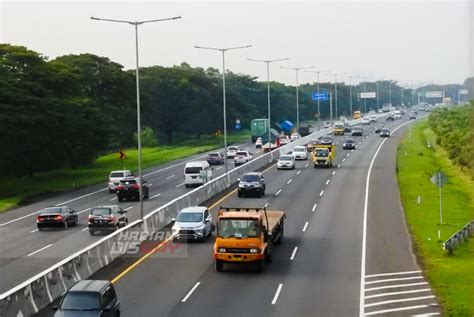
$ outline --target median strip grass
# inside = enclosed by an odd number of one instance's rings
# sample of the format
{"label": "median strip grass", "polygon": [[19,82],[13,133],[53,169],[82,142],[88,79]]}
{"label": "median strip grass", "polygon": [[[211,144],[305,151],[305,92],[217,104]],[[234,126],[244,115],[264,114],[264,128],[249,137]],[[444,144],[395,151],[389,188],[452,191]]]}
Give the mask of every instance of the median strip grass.
{"label": "median strip grass", "polygon": [[[106,187],[106,180],[110,171],[124,169],[137,170],[137,149],[125,149],[126,156],[124,160],[118,160],[118,153],[112,153],[99,157],[89,166],[74,169],[70,168],[50,171],[36,174],[31,178],[25,177],[20,178],[0,177],[0,212],[4,212],[17,206],[23,204],[59,193],[69,191],[94,184],[103,183]],[[170,145],[142,149],[142,168],[147,168],[163,164],[168,162],[215,149],[223,146],[223,137],[208,137],[198,140],[191,140],[183,141],[176,145],[168,146]],[[228,135],[228,144],[236,143],[251,139],[248,131],[241,131],[243,132]]]}
{"label": "median strip grass", "polygon": [[[452,256],[447,254],[442,250],[442,243],[474,217],[474,182],[449,160],[446,152],[436,144],[436,136],[429,128],[427,121],[423,121],[407,131],[398,148],[397,157],[397,167],[401,198],[417,256],[428,279],[439,299],[445,316],[474,316],[474,238],[470,238],[470,243],[462,243]],[[443,224],[439,225],[439,195],[438,188],[429,180],[439,169],[448,176],[449,182],[442,188],[443,208]],[[438,229],[442,235],[438,241]],[[418,204],[418,196],[422,198]]]}

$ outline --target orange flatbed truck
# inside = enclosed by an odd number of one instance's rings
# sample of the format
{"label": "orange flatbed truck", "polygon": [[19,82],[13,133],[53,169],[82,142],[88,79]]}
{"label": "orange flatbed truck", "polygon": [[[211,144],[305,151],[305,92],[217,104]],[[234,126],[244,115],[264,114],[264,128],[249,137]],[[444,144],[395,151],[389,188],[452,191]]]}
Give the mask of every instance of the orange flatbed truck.
{"label": "orange flatbed truck", "polygon": [[214,248],[215,269],[219,272],[223,270],[224,263],[248,262],[256,262],[258,271],[263,271],[266,263],[271,263],[272,250],[273,246],[281,243],[284,232],[284,220],[287,214],[283,211],[267,211],[266,208],[233,208],[221,207],[218,213],[217,230]]}

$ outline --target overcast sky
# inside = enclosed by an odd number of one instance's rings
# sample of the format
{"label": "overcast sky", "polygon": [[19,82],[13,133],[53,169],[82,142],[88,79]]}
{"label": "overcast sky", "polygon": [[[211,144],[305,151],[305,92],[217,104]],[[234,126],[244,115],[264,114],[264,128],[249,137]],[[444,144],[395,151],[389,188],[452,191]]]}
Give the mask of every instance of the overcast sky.
{"label": "overcast sky", "polygon": [[[344,72],[353,75],[366,76],[368,80],[393,79],[407,85],[426,83],[462,83],[465,78],[474,75],[474,0],[428,1],[260,1],[168,2],[162,1],[128,2],[106,1],[75,1],[65,0],[52,2],[36,1],[21,2],[0,0],[0,42],[26,46],[51,58],[66,54],[91,53],[108,57],[129,69],[135,66],[134,30],[131,25],[91,21],[90,16],[130,20],[147,20],[181,15],[183,19],[144,25],[139,28],[141,66],[160,65],[169,66],[186,62],[194,66],[223,68],[220,52],[194,49],[194,45],[221,47],[252,44],[253,48],[228,52],[226,56],[226,68],[232,71],[258,76],[260,80],[266,80],[266,69],[264,64],[248,62],[245,58],[268,59],[290,57],[289,61],[271,65],[272,80],[294,84],[295,72],[280,68],[280,66],[297,67],[313,66],[317,69]],[[301,72],[299,82],[315,82],[315,74]],[[334,76],[322,75],[321,81],[333,81]],[[348,81],[348,77],[340,76],[340,81]]]}

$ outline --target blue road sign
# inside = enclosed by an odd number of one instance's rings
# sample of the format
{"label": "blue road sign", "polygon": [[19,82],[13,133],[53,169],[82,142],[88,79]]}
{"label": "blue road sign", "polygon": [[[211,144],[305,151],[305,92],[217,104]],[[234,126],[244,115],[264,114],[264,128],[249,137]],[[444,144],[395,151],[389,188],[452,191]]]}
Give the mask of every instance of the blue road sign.
{"label": "blue road sign", "polygon": [[326,101],[324,100],[329,100],[329,94],[326,92],[312,92],[312,100],[315,101],[320,100]]}

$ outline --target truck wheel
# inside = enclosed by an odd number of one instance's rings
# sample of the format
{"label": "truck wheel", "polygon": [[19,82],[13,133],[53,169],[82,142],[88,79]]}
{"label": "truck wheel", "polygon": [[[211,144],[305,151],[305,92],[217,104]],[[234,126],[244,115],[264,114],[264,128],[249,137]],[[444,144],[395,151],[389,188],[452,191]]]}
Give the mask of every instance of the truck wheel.
{"label": "truck wheel", "polygon": [[266,262],[265,258],[260,260],[257,263],[257,272],[263,272],[264,270],[265,264],[265,260]]}
{"label": "truck wheel", "polygon": [[317,168],[317,166],[318,165],[314,164],[314,168]]}
{"label": "truck wheel", "polygon": [[242,197],[242,193],[240,192],[238,192],[238,197]]}
{"label": "truck wheel", "polygon": [[279,245],[280,243],[281,245],[284,234],[284,228],[282,223],[282,226],[281,231],[279,237],[275,242],[275,244]]}
{"label": "truck wheel", "polygon": [[267,263],[271,263],[272,261],[272,257],[271,252],[270,254],[266,254],[265,258],[266,262]]}
{"label": "truck wheel", "polygon": [[222,272],[223,270],[224,262],[221,260],[217,260],[216,258],[215,263],[215,268],[217,272]]}

